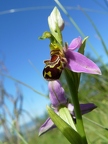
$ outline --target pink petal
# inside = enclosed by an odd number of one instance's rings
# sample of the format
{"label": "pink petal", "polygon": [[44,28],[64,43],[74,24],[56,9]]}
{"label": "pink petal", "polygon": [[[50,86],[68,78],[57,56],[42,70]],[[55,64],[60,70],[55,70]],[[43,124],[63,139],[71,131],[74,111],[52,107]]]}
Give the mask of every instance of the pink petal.
{"label": "pink petal", "polygon": [[80,104],[80,107],[82,115],[87,113],[91,111],[96,108],[98,107],[94,104],[92,103],[88,103],[86,104]]}
{"label": "pink petal", "polygon": [[41,127],[40,126],[39,132],[39,136],[54,128],[56,127],[50,118],[49,117]]}
{"label": "pink petal", "polygon": [[74,115],[74,106],[70,103],[69,102],[67,106],[69,111],[72,115],[73,117]]}
{"label": "pink petal", "polygon": [[75,49],[80,47],[82,43],[82,40],[80,36],[79,37],[72,40],[68,48],[68,49],[75,50]]}
{"label": "pink petal", "polygon": [[56,81],[49,81],[48,88],[49,86],[49,97],[54,108],[55,106],[56,108],[60,106],[62,104],[66,104],[67,103],[67,99],[66,99],[64,90],[62,86],[61,85],[59,80],[54,80]]}
{"label": "pink petal", "polygon": [[66,53],[66,57],[68,62],[67,67],[74,72],[81,73],[81,72],[86,73],[93,74],[97,74],[101,75],[101,72],[98,66],[92,61],[85,56],[77,52],[74,52],[68,49]]}

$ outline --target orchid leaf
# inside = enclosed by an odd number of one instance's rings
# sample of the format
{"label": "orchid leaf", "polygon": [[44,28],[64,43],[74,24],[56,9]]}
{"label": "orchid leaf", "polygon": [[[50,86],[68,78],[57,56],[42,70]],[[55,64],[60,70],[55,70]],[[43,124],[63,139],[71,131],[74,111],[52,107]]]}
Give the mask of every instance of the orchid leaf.
{"label": "orchid leaf", "polygon": [[79,134],[68,124],[54,112],[51,108],[47,106],[47,110],[50,117],[54,123],[62,133],[68,140],[71,144],[79,144],[80,143],[81,144],[81,138]]}

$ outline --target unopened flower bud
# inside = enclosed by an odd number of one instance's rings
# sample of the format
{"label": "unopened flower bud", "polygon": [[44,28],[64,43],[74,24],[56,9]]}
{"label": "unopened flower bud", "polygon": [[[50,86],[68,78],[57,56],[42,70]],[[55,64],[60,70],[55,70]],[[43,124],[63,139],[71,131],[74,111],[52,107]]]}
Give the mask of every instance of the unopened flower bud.
{"label": "unopened flower bud", "polygon": [[50,29],[52,29],[54,31],[58,30],[57,29],[57,24],[61,31],[64,29],[64,22],[58,9],[56,8],[58,7],[55,7],[48,18],[48,22]]}

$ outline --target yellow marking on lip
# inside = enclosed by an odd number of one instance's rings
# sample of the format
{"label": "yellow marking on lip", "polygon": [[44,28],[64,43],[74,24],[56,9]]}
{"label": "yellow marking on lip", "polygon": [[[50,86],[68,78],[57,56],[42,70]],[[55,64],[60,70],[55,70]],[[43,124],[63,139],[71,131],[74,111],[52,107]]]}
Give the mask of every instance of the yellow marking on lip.
{"label": "yellow marking on lip", "polygon": [[52,71],[49,71],[44,73],[44,77],[46,77],[46,75],[49,75],[47,76],[52,77],[51,72]]}
{"label": "yellow marking on lip", "polygon": [[62,66],[61,65],[56,68],[60,71],[62,70]]}

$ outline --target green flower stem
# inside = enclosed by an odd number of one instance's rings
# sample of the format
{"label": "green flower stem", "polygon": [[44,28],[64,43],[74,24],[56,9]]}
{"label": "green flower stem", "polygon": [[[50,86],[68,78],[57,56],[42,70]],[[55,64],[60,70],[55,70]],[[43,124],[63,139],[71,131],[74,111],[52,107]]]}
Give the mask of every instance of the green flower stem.
{"label": "green flower stem", "polygon": [[82,143],[85,144],[87,144],[87,141],[85,133],[83,124],[82,117],[79,104],[78,95],[78,89],[75,84],[75,80],[73,76],[72,75],[71,71],[70,71],[66,69],[64,71],[66,79],[70,92],[72,100],[74,107],[75,114],[76,120],[76,124],[77,130],[80,135],[82,139]]}
{"label": "green flower stem", "polygon": [[[72,96],[72,100],[74,105],[76,120],[77,120],[77,125],[76,123],[77,130],[80,136],[81,136],[82,144],[87,144],[87,142],[86,138],[83,124],[82,117],[79,104],[78,95],[79,78],[81,76],[78,76],[78,74],[71,72],[68,70],[63,70],[65,71],[65,75],[67,82],[70,92],[71,96]],[[60,29],[56,23],[56,28],[57,32],[55,34],[55,31],[54,31],[50,28],[52,34],[62,47],[63,45],[62,34]]]}

